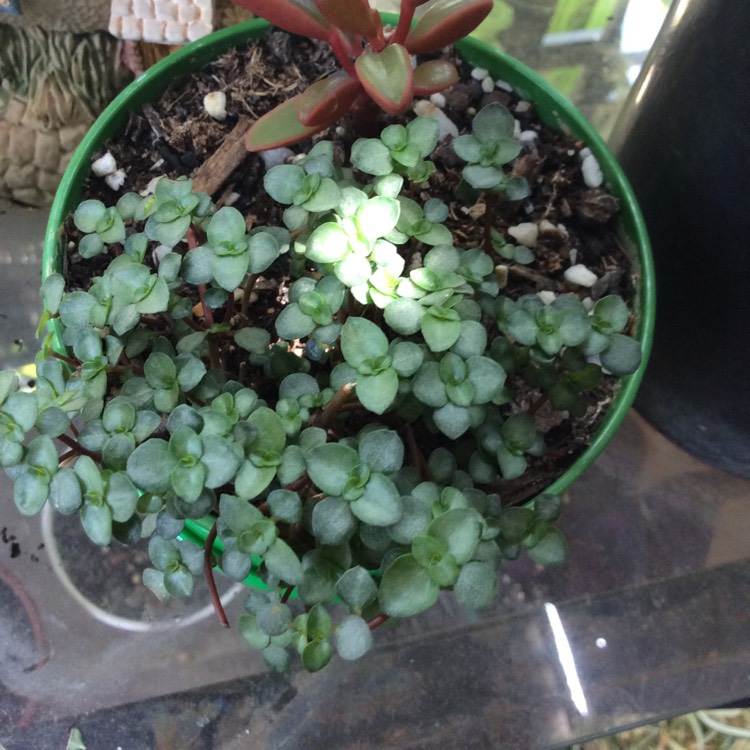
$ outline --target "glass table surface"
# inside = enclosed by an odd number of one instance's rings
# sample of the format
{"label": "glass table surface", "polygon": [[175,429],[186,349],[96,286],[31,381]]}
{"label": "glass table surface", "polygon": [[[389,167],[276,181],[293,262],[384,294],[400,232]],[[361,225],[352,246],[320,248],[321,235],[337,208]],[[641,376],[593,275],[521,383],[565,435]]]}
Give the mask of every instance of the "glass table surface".
{"label": "glass table surface", "polygon": [[[335,661],[320,674],[267,674],[259,655],[245,648],[235,629],[224,630],[214,617],[207,595],[185,603],[160,604],[137,582],[148,557],[143,550],[97,549],[85,540],[75,519],[21,516],[13,507],[11,482],[0,476],[0,744],[8,750],[62,750],[71,726],[79,727],[89,748],[153,749],[340,748],[553,748],[657,719],[750,696],[750,614],[747,606],[750,571],[750,481],[721,472],[682,452],[633,412],[601,457],[565,497],[561,526],[570,543],[569,563],[559,570],[539,570],[527,559],[508,566],[502,577],[500,598],[490,611],[468,615],[448,596],[415,620],[379,630],[375,649],[358,662]],[[499,3],[481,33],[555,82],[603,132],[609,132],[668,8],[662,0],[514,0]],[[0,362],[27,372],[35,354],[39,267],[46,212],[0,202]],[[242,611],[243,588],[221,582],[230,622]]]}

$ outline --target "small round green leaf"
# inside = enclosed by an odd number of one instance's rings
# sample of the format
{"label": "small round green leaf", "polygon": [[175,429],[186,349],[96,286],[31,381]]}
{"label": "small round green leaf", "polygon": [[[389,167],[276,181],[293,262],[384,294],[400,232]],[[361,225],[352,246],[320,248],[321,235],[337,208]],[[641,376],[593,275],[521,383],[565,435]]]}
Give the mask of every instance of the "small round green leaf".
{"label": "small round green leaf", "polygon": [[353,534],[357,526],[357,522],[348,503],[340,498],[336,497],[327,497],[316,504],[312,514],[312,525],[314,537],[322,544],[333,546],[341,544],[348,540]]}
{"label": "small round green leaf", "polygon": [[454,440],[464,434],[471,426],[471,415],[469,409],[464,406],[459,406],[450,402],[435,410],[432,416],[436,426],[448,437]]}
{"label": "small round green leaf", "polygon": [[370,650],[373,641],[371,631],[366,621],[357,615],[349,615],[337,626],[335,638],[337,652],[344,660],[354,660],[359,658]]}
{"label": "small round green leaf", "polygon": [[422,348],[418,345],[412,342],[404,341],[398,341],[392,348],[391,352],[392,362],[392,366],[399,376],[404,377],[411,377],[419,370],[424,360],[424,353]]}
{"label": "small round green leaf", "polygon": [[110,544],[112,535],[112,513],[110,507],[105,503],[95,504],[85,500],[80,513],[81,524],[88,537],[96,544],[103,546],[107,546]]}
{"label": "small round green leaf", "polygon": [[304,649],[302,653],[302,661],[305,668],[310,672],[317,672],[326,666],[330,661],[333,654],[333,648],[328,640],[312,640]]}
{"label": "small round green leaf", "polygon": [[295,194],[301,187],[305,176],[305,172],[300,166],[283,164],[275,166],[268,171],[264,177],[264,186],[269,195],[277,202],[285,205],[289,205],[293,203]]}
{"label": "small round green leaf", "polygon": [[165,493],[170,487],[170,475],[176,461],[169,449],[168,443],[162,439],[151,438],[136,448],[127,461],[127,473],[130,478],[140,490],[156,494]]}
{"label": "small round green leaf", "polygon": [[245,580],[249,574],[252,568],[252,560],[251,556],[243,552],[236,550],[225,550],[221,557],[221,568],[223,573],[233,581],[241,582]]}
{"label": "small round green leaf", "polygon": [[386,324],[395,332],[402,335],[410,335],[419,331],[425,308],[415,300],[407,298],[401,298],[395,300],[386,306],[384,310],[384,316]]}
{"label": "small round green leaf", "polygon": [[596,330],[604,334],[609,334],[621,331],[627,324],[629,317],[629,311],[623,299],[617,295],[608,295],[598,300],[594,308],[592,318],[593,325]]}
{"label": "small round green leaf", "polygon": [[72,470],[68,468],[64,468],[59,470],[52,479],[49,489],[49,499],[55,509],[62,514],[67,515],[71,514],[78,510],[82,503],[82,496],[81,489],[78,478]]}
{"label": "small round green leaf", "polygon": [[609,343],[607,347],[600,355],[601,365],[614,375],[621,376],[635,372],[640,364],[642,355],[640,344],[637,340],[615,332],[609,338]]}
{"label": "small round green leaf", "polygon": [[278,489],[269,493],[267,500],[270,512],[275,518],[286,523],[296,523],[301,519],[302,511],[302,503],[297,493],[290,490],[282,489]]}
{"label": "small round green leaf", "polygon": [[389,616],[403,618],[415,615],[429,608],[437,601],[440,590],[439,586],[433,582],[427,571],[415,559],[410,553],[399,557],[387,568],[383,575],[379,590],[379,602],[383,612]]}
{"label": "small round green leaf", "polygon": [[356,383],[356,395],[361,404],[368,410],[377,414],[382,414],[392,405],[397,394],[399,379],[394,368],[390,367],[374,375],[358,375]]}
{"label": "small round green leaf", "polygon": [[49,480],[35,474],[25,473],[17,477],[14,484],[14,497],[15,503],[19,511],[25,515],[33,515],[39,512],[45,504],[47,500],[49,492]]}
{"label": "small round green leaf", "polygon": [[366,485],[363,494],[350,505],[355,516],[365,523],[379,527],[389,526],[398,522],[402,513],[402,507],[400,495],[394,484],[383,474],[373,473]]}
{"label": "small round green leaf", "polygon": [[240,634],[248,645],[252,648],[257,649],[264,649],[270,644],[270,636],[261,629],[255,614],[250,614],[244,613],[238,619],[238,627]]}
{"label": "small round green leaf", "polygon": [[359,207],[355,215],[355,221],[358,229],[362,236],[371,240],[387,235],[396,225],[400,211],[399,202],[391,198],[380,196],[375,196]]}
{"label": "small round green leaf", "polygon": [[463,565],[471,559],[480,540],[482,527],[480,515],[474,510],[469,508],[455,508],[440,515],[431,523],[427,533],[431,536],[441,541],[453,556],[459,565]]}
{"label": "small round green leaf", "polygon": [[276,331],[279,337],[288,341],[292,341],[309,336],[315,329],[316,325],[314,320],[301,309],[299,304],[295,303],[289,303],[282,309],[275,322]]}
{"label": "small round green leaf", "polygon": [[234,341],[240,347],[252,353],[257,354],[265,352],[269,348],[271,338],[270,334],[267,330],[259,328],[241,328],[235,335]]}
{"label": "small round green leaf", "polygon": [[336,222],[327,222],[317,227],[310,236],[305,248],[305,257],[317,263],[334,263],[343,259],[349,252],[349,238],[343,229]]}
{"label": "small round green leaf", "polygon": [[468,609],[483,609],[490,606],[496,598],[498,590],[498,579],[496,569],[487,562],[472,561],[463,566],[454,587],[454,591],[459,604]]}
{"label": "small round green leaf", "polygon": [[289,665],[289,653],[283,646],[272,644],[262,650],[262,656],[265,666],[272,672],[283,672],[287,670]]}
{"label": "small round green leaf", "polygon": [[315,448],[307,455],[307,462],[308,474],[315,485],[324,492],[330,495],[336,496],[342,493],[352,471],[359,463],[359,457],[356,451],[349,447],[340,443],[328,443]]}
{"label": "small round green leaf", "polygon": [[351,161],[359,170],[368,174],[378,176],[384,176],[390,174],[393,169],[393,164],[388,147],[378,139],[363,139],[358,140],[353,144],[351,152]]}
{"label": "small round green leaf", "polygon": [[360,458],[373,472],[381,472],[387,474],[397,471],[403,466],[404,454],[404,445],[398,434],[394,430],[382,429],[377,429],[368,432],[360,438],[358,451]]}
{"label": "small round green leaf", "polygon": [[524,456],[514,454],[509,451],[502,445],[497,448],[496,456],[501,473],[505,479],[509,480],[518,478],[524,473],[527,467],[527,462]]}
{"label": "small round green leaf", "polygon": [[360,612],[369,604],[376,599],[378,588],[371,574],[364,567],[358,566],[346,571],[339,579],[336,585],[337,594],[349,607],[354,612]]}
{"label": "small round green leaf", "polygon": [[287,543],[280,539],[276,539],[266,552],[264,556],[265,564],[270,573],[286,584],[291,585],[296,585],[301,582],[303,573],[301,563],[296,554]]}
{"label": "small round green leaf", "polygon": [[177,598],[188,598],[192,593],[194,585],[194,579],[192,574],[185,566],[180,564],[179,566],[170,569],[164,572],[164,584],[165,588],[170,595]]}
{"label": "small round green leaf", "polygon": [[455,344],[461,333],[461,323],[458,315],[455,311],[440,307],[432,307],[427,310],[422,319],[421,328],[424,339],[431,351],[436,352],[446,351]]}
{"label": "small round green leaf", "polygon": [[95,232],[100,221],[104,218],[106,210],[105,204],[98,200],[93,199],[83,201],[75,210],[73,219],[76,226],[81,232],[88,233]]}
{"label": "small round green leaf", "polygon": [[550,525],[537,544],[528,549],[529,556],[537,563],[546,567],[556,567],[562,565],[567,558],[567,543],[564,536],[560,530]]}
{"label": "small round green leaf", "polygon": [[224,206],[215,213],[210,220],[207,230],[207,236],[208,244],[215,248],[223,244],[230,244],[240,242],[244,240],[247,230],[245,220],[242,214],[236,209],[230,206]]}
{"label": "small round green leaf", "polygon": [[342,328],[341,339],[341,347],[342,353],[347,363],[356,369],[366,360],[381,357],[387,354],[389,346],[388,339],[381,329],[374,323],[362,317],[349,317]]}

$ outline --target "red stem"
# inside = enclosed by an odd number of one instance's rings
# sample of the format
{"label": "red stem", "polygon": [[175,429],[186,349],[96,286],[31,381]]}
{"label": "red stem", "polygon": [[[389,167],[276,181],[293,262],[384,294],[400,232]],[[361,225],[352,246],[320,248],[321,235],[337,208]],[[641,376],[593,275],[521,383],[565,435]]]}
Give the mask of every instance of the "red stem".
{"label": "red stem", "polygon": [[[213,314],[209,307],[206,304],[204,299],[206,288],[205,283],[198,286],[199,297],[206,326],[210,328],[213,324]],[[191,226],[188,230],[187,235],[187,239],[188,247],[191,249],[198,247],[199,243],[198,237],[195,228]]]}
{"label": "red stem", "polygon": [[400,11],[399,21],[396,29],[391,38],[390,43],[399,44],[403,45],[409,33],[415,10],[415,7],[410,3],[402,3]]}
{"label": "red stem", "polygon": [[202,332],[206,329],[191,318],[185,318],[182,319],[189,327],[198,332]]}
{"label": "red stem", "polygon": [[328,405],[317,415],[317,419],[313,420],[314,425],[320,427],[325,428],[335,416],[344,406],[355,387],[355,383],[349,383],[342,386]]}
{"label": "red stem", "polygon": [[549,399],[549,395],[547,393],[543,393],[528,409],[527,414],[532,417],[546,404]]}
{"label": "red stem", "polygon": [[380,614],[374,618],[367,623],[370,630],[373,630],[380,626],[390,619],[388,615],[384,614]]}
{"label": "red stem", "polygon": [[224,627],[229,628],[230,626],[217,590],[213,574],[213,545],[217,536],[217,526],[215,521],[204,543],[204,572],[212,602],[217,615]]}
{"label": "red stem", "polygon": [[69,364],[74,367],[79,367],[81,363],[79,361],[57,352],[52,351],[50,355]]}
{"label": "red stem", "polygon": [[492,231],[494,215],[493,211],[496,201],[496,195],[489,191],[485,193],[484,237],[484,248],[487,253],[491,255],[493,251],[492,238]]}
{"label": "red stem", "polygon": [[427,460],[418,445],[410,423],[404,423],[403,429],[413,465],[417,468],[422,479],[426,481],[432,481],[432,477]]}
{"label": "red stem", "polygon": [[101,454],[90,451],[81,446],[75,439],[63,434],[56,437],[59,440],[78,454],[87,456],[98,462],[101,462],[102,458]]}
{"label": "red stem", "polygon": [[297,491],[307,486],[310,482],[309,478],[307,474],[303,474],[303,476],[296,480],[284,486],[283,489],[293,491]]}
{"label": "red stem", "polygon": [[235,302],[234,295],[230,293],[227,303],[223,320],[223,323],[229,324],[235,312]]}
{"label": "red stem", "polygon": [[327,40],[334,54],[346,72],[354,78],[358,78],[355,66],[349,57],[346,50],[344,43],[337,30],[332,30]]}
{"label": "red stem", "polygon": [[214,323],[212,311],[206,303],[205,300],[206,284],[199,284],[198,289],[199,297],[206,327],[211,328]]}
{"label": "red stem", "polygon": [[257,273],[250,275],[245,284],[241,305],[241,313],[246,316],[247,316],[250,304],[251,295],[255,285],[259,277]]}
{"label": "red stem", "polygon": [[190,226],[187,233],[187,237],[186,237],[189,249],[193,249],[199,245],[199,241],[195,227]]}

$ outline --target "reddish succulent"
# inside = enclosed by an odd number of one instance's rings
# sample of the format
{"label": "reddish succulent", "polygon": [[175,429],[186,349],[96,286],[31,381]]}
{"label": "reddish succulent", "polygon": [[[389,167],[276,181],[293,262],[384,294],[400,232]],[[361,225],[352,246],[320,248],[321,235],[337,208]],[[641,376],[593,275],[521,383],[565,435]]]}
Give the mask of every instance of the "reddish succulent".
{"label": "reddish succulent", "polygon": [[234,0],[240,5],[288,32],[326,41],[342,65],[343,72],[317,82],[302,93],[285,102],[258,120],[248,132],[247,149],[255,151],[291,144],[328,127],[341,118],[365,95],[387,113],[400,114],[407,110],[415,96],[425,96],[447,88],[457,81],[457,71],[451,63],[443,60],[428,61],[413,68],[410,56],[437,50],[460,39],[472,31],[492,10],[493,0],[437,0],[412,27],[415,9],[431,0],[402,0],[399,22],[395,30],[386,31],[378,13],[370,7],[369,0]]}

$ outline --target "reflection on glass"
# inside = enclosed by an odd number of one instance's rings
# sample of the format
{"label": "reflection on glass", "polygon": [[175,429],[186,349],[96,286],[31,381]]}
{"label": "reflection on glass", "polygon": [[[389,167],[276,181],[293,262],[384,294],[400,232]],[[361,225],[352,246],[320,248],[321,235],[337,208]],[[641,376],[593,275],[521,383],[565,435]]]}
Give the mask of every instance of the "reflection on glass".
{"label": "reflection on glass", "polygon": [[587,716],[589,712],[586,700],[576,667],[574,658],[569,641],[555,604],[547,602],[544,606],[551,628],[560,663],[568,686],[573,704],[582,716]]}
{"label": "reflection on glass", "polygon": [[643,60],[650,49],[666,16],[668,6],[660,0],[630,0],[624,15],[621,28],[620,43],[620,52],[627,58],[632,60],[633,64],[627,67],[626,75],[630,86],[634,83],[641,69]]}

